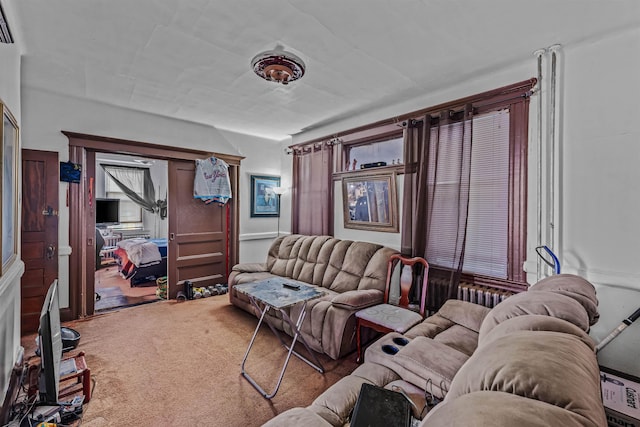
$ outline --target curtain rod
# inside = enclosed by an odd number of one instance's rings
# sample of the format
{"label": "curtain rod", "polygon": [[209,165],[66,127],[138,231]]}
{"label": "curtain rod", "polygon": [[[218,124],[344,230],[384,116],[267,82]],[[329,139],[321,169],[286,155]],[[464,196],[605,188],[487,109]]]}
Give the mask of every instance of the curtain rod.
{"label": "curtain rod", "polygon": [[530,79],[474,95],[447,102],[394,117],[385,119],[366,125],[353,128],[296,144],[290,145],[289,148],[295,148],[314,143],[322,142],[335,139],[346,135],[379,127],[394,124],[445,109],[453,109],[471,103],[480,103],[485,100],[498,96],[504,96],[512,94],[515,92],[525,92],[513,98],[514,99],[520,96],[530,94],[531,88],[535,86],[537,79],[533,77]]}

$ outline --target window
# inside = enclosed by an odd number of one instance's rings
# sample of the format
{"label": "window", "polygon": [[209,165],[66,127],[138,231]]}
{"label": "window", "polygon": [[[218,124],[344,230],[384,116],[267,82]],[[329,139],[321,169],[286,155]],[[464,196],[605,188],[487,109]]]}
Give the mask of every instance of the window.
{"label": "window", "polygon": [[[142,210],[139,205],[130,200],[107,173],[105,176],[106,198],[115,198],[120,199],[120,203],[119,222],[131,224],[142,223]],[[144,178],[144,170],[135,168],[118,168],[118,172],[121,174],[125,171],[127,180],[127,186],[143,198]]]}
{"label": "window", "polygon": [[430,265],[433,276],[448,280],[448,297],[455,297],[460,272],[464,281],[485,285],[494,285],[507,289],[518,289],[527,280],[523,267],[526,251],[527,146],[530,90],[536,80],[529,80],[425,110],[422,116],[416,116],[409,124],[405,133],[406,149],[410,149],[403,190],[402,252],[417,256],[424,256]]}
{"label": "window", "polygon": [[345,148],[346,153],[345,160],[345,170],[356,170],[362,168],[363,165],[373,165],[384,166],[401,164],[403,157],[403,137],[400,135],[399,137],[360,144],[347,145]]}
{"label": "window", "polygon": [[[389,173],[391,169],[401,174],[404,160],[404,150],[403,127],[401,123],[394,122],[389,124],[375,126],[361,130],[355,130],[341,135],[332,141],[340,143],[341,149],[337,151],[338,156],[336,163],[334,178],[339,179],[342,173],[346,173],[363,170],[373,174],[380,173]],[[375,170],[380,167],[387,167],[388,170]]]}
{"label": "window", "polygon": [[[508,279],[509,168],[509,110],[501,110],[474,116],[470,127],[472,132],[466,132],[464,143],[471,144],[471,149],[468,210],[466,232],[466,243],[462,269],[463,273],[483,275],[501,279]],[[456,171],[447,170],[445,163],[445,172],[439,175],[438,187],[434,197],[433,222],[437,225],[431,229],[429,250],[430,256],[429,262],[435,266],[450,267],[450,260],[454,257],[452,247],[438,244],[445,239],[455,239],[457,234],[457,224],[450,222],[448,216],[457,207],[460,179]],[[462,126],[458,123],[431,129],[431,141],[440,138],[442,150],[447,150],[446,159],[461,156],[460,146]]]}

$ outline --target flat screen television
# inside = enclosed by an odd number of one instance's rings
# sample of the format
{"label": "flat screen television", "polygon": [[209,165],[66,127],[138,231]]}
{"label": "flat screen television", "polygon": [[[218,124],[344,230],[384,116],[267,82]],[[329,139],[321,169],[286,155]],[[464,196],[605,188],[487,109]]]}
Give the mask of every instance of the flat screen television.
{"label": "flat screen television", "polygon": [[46,295],[40,316],[39,336],[38,343],[41,360],[39,383],[39,393],[40,401],[45,404],[54,405],[58,403],[59,384],[60,374],[60,365],[62,358],[63,350],[58,293],[58,282],[56,278],[50,286]]}
{"label": "flat screen television", "polygon": [[96,206],[96,225],[113,225],[119,223],[119,209],[120,199],[112,199],[100,198],[95,200]]}

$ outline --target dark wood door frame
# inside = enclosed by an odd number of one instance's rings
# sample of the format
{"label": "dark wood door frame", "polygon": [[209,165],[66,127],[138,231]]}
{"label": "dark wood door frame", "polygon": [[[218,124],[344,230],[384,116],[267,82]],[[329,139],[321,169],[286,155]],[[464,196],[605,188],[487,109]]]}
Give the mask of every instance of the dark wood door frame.
{"label": "dark wood door frame", "polygon": [[239,261],[239,188],[240,162],[244,157],[219,153],[126,140],[121,139],[62,131],[69,140],[69,160],[82,166],[82,176],[80,184],[70,184],[68,197],[69,213],[69,244],[73,248],[69,262],[69,294],[70,308],[73,318],[81,318],[93,313],[94,307],[94,291],[95,251],[86,249],[89,246],[93,247],[95,235],[95,220],[88,203],[89,199],[95,199],[95,195],[90,193],[91,183],[95,182],[95,154],[99,152],[134,155],[161,160],[179,159],[184,160],[192,160],[214,156],[223,160],[229,165],[229,176],[234,197],[229,201],[231,210],[229,232],[229,246],[228,250],[229,260],[228,270]]}

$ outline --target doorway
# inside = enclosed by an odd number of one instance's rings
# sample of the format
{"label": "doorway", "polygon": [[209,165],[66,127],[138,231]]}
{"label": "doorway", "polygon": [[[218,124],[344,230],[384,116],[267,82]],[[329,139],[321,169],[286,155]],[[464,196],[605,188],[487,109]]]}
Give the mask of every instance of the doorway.
{"label": "doorway", "polygon": [[[120,154],[97,152],[96,157],[94,189],[95,196],[96,248],[96,263],[94,279],[95,291],[95,314],[159,301],[166,298],[166,282],[168,222],[166,212],[168,181],[168,161]],[[127,251],[145,247],[146,255],[139,269],[131,264]],[[140,205],[126,195],[129,190],[134,192]],[[145,195],[145,175],[147,182]]]}
{"label": "doorway", "polygon": [[[70,160],[81,166],[84,176],[80,183],[69,190],[70,233],[70,245],[74,248],[85,248],[85,250],[73,250],[70,259],[70,305],[74,318],[89,316],[95,313],[96,226],[95,221],[95,208],[96,154],[103,153],[138,156],[167,162],[169,179],[167,198],[168,206],[176,212],[169,211],[167,271],[167,297],[173,300],[187,279],[200,286],[226,282],[231,266],[238,262],[239,170],[242,157],[112,138],[62,131],[69,138]],[[192,198],[185,198],[185,194],[191,194],[195,169],[195,160],[213,156],[224,160],[229,166],[229,177],[234,197],[223,207],[208,206]],[[206,221],[194,221],[194,218],[206,218]]]}

